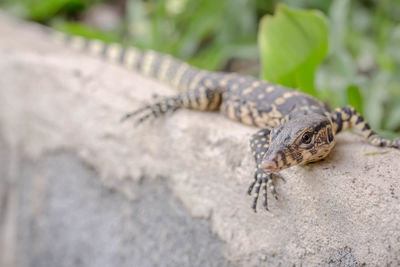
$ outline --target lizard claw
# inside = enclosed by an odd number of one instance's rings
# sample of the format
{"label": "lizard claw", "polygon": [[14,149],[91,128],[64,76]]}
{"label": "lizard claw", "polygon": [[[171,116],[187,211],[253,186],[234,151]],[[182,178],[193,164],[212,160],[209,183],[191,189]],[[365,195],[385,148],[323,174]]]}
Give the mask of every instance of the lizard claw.
{"label": "lizard claw", "polygon": [[133,117],[138,117],[136,116],[140,117],[136,119],[136,124],[140,124],[145,121],[151,118],[156,118],[161,116],[161,115],[171,111],[174,111],[182,105],[181,100],[180,102],[181,96],[176,96],[174,97],[169,97],[161,100],[153,104],[147,105],[145,105],[138,109],[126,114],[121,118],[121,122],[123,122]]}
{"label": "lizard claw", "polygon": [[147,111],[151,111],[152,109],[150,105],[146,105],[138,109],[131,112],[125,114],[120,120],[121,123],[144,112]]}
{"label": "lizard claw", "polygon": [[264,172],[261,168],[257,168],[255,174],[254,173],[254,178],[249,187],[247,192],[250,196],[254,188],[252,208],[256,213],[257,209],[256,209],[260,191],[260,189],[262,190],[264,198],[263,205],[266,210],[269,211],[268,207],[267,188],[268,187],[271,193],[275,199],[278,199],[277,193],[274,186],[272,174],[268,174]]}

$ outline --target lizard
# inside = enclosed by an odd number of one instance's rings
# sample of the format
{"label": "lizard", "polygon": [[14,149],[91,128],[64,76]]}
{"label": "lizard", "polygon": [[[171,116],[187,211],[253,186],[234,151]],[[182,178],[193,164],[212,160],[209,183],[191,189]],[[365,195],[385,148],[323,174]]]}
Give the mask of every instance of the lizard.
{"label": "lizard", "polygon": [[169,55],[163,54],[150,50],[143,51],[131,46],[126,46],[115,43],[108,44],[100,40],[81,37],[50,30],[52,38],[75,49],[119,63],[125,67],[134,70],[154,78],[171,86],[177,90],[176,95],[158,100],[151,104],[145,105],[125,115],[121,120],[134,119],[139,124],[151,118],[156,118],[166,113],[182,108],[204,111],[219,111],[229,119],[260,128],[250,137],[250,149],[256,165],[247,193],[253,196],[251,207],[256,213],[260,190],[262,190],[264,208],[268,211],[268,189],[274,198],[278,200],[278,195],[274,185],[274,175],[281,170],[297,165],[302,165],[321,160],[327,157],[335,145],[335,136],[344,130],[351,129],[355,130],[371,144],[375,146],[400,149],[400,137],[390,141],[378,135],[370,126],[360,113],[351,106],[337,108],[331,111],[325,103],[309,95],[293,89],[249,76],[236,73],[215,72],[199,69]]}

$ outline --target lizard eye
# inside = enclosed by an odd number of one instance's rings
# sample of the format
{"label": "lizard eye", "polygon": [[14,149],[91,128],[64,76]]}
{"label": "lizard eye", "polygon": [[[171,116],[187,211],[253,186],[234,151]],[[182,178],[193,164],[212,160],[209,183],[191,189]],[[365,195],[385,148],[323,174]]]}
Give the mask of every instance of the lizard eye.
{"label": "lizard eye", "polygon": [[307,132],[308,133],[303,134],[302,138],[302,142],[306,144],[309,144],[310,143],[312,139],[311,137],[311,133]]}

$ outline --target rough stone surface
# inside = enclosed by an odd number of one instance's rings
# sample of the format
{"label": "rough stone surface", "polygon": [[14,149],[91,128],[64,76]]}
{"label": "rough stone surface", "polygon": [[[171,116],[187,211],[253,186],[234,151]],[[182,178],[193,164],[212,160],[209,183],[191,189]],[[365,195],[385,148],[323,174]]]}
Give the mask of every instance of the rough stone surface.
{"label": "rough stone surface", "polygon": [[[199,266],[210,265],[265,266],[292,265],[317,266],[400,265],[400,206],[399,151],[371,147],[358,137],[348,133],[338,136],[338,146],[326,160],[304,167],[295,167],[281,172],[277,185],[280,201],[269,199],[270,213],[261,209],[255,215],[250,208],[251,198],[245,194],[254,167],[248,145],[249,136],[257,130],[228,120],[218,114],[181,110],[148,124],[136,127],[129,123],[120,124],[119,119],[124,113],[152,100],[152,94],[168,95],[174,93],[170,88],[119,66],[54,45],[32,26],[21,23],[1,15],[0,20],[0,234],[0,266],[51,266],[61,262],[60,266],[143,266]],[[372,155],[365,155],[371,152],[388,152]]]}
{"label": "rough stone surface", "polygon": [[[34,163],[26,161],[22,163],[22,167],[19,172],[19,212],[17,220],[20,225],[18,255],[27,255],[23,257],[18,257],[20,266],[141,266],[229,266],[222,254],[222,242],[212,235],[209,222],[203,219],[194,219],[173,196],[165,178],[151,181],[145,180],[138,184],[126,183],[137,196],[133,199],[128,199],[113,189],[101,186],[99,177],[91,167],[84,164],[73,154],[65,152],[45,155],[39,162]],[[46,188],[34,185],[37,175],[46,178]],[[40,209],[40,218],[31,214],[34,209]]]}

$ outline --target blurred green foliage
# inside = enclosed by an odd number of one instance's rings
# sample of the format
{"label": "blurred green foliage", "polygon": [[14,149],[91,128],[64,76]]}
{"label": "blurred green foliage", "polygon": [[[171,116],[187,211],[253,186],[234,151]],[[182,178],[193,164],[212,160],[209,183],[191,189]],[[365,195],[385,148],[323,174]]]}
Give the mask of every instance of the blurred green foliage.
{"label": "blurred green foliage", "polygon": [[[0,0],[0,6],[10,12],[27,19],[40,22],[64,31],[110,42],[116,41],[170,54],[182,59],[202,68],[212,70],[234,70],[259,76],[257,38],[258,24],[264,15],[273,13],[278,2],[286,4],[289,8],[318,9],[327,16],[329,27],[329,47],[328,54],[314,73],[315,81],[307,86],[312,94],[330,103],[332,107],[342,106],[350,103],[363,113],[375,129],[387,136],[392,136],[400,132],[400,0],[361,0],[357,1],[343,0],[286,0],[282,1],[270,0],[119,0],[112,1],[95,0]],[[117,7],[121,19],[119,24],[111,30],[100,29],[83,23],[88,13],[97,6],[105,4],[110,7]],[[287,48],[283,45],[273,48],[278,52]],[[294,45],[299,40],[292,40]]]}
{"label": "blurred green foliage", "polygon": [[266,80],[293,88],[299,88],[300,90],[312,95],[317,95],[314,85],[314,77],[316,68],[327,55],[328,47],[328,28],[326,18],[321,13],[314,10],[302,10],[292,9],[282,4],[276,9],[274,16],[267,15],[261,20],[258,38],[262,67],[261,78]]}

